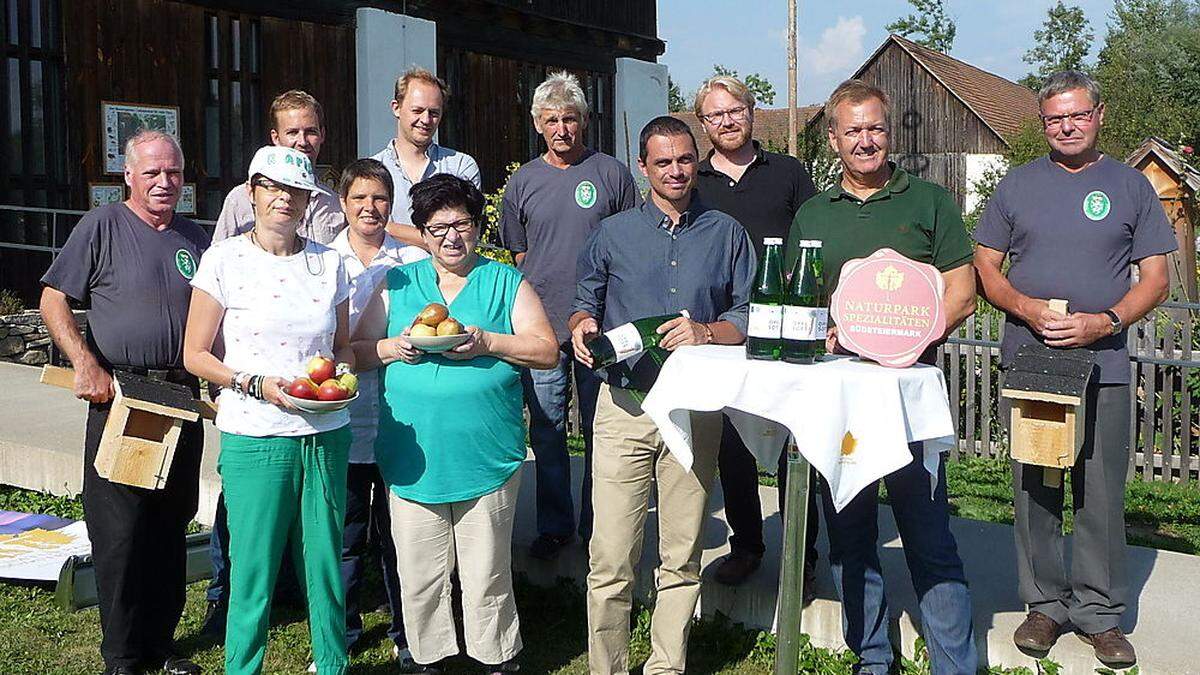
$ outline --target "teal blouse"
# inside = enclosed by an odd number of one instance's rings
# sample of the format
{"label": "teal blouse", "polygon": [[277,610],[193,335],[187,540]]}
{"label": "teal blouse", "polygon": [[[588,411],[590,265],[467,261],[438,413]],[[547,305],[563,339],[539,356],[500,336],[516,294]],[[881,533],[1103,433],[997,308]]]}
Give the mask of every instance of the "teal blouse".
{"label": "teal blouse", "polygon": [[[522,387],[519,367],[494,357],[478,357],[464,361],[451,360],[437,354],[427,354],[416,365],[398,361],[385,366],[381,380],[379,430],[375,446],[377,462],[385,481],[396,496],[421,503],[448,503],[476,498],[500,488],[520,467],[525,458]],[[511,316],[522,275],[515,268],[480,257],[468,276],[464,287],[449,305],[450,315],[466,326],[475,325],[493,333],[513,334]],[[388,336],[398,336],[429,302],[444,303],[431,258],[390,269],[386,280],[389,303]]]}

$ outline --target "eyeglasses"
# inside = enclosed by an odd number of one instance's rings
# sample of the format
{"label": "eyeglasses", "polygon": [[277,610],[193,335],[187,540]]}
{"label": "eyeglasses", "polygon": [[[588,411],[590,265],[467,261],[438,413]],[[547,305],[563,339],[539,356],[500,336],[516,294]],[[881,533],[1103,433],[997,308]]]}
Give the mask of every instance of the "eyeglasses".
{"label": "eyeglasses", "polygon": [[468,218],[450,223],[428,224],[424,228],[433,236],[439,238],[446,236],[451,228],[460,234],[464,234],[468,232],[473,228],[475,224],[473,220]]}
{"label": "eyeglasses", "polygon": [[[251,183],[255,186],[261,188],[271,195],[278,195],[289,191],[289,186],[273,182],[266,179],[260,179]],[[298,187],[290,189],[299,191]]]}
{"label": "eyeglasses", "polygon": [[1040,117],[1046,129],[1056,129],[1060,127],[1065,120],[1069,118],[1073,125],[1084,125],[1092,122],[1097,108],[1090,109],[1059,115],[1041,115]]}
{"label": "eyeglasses", "polygon": [[722,111],[716,111],[699,116],[703,121],[710,125],[717,126],[727,115],[733,121],[738,122],[745,121],[748,117],[748,106],[741,106]]}

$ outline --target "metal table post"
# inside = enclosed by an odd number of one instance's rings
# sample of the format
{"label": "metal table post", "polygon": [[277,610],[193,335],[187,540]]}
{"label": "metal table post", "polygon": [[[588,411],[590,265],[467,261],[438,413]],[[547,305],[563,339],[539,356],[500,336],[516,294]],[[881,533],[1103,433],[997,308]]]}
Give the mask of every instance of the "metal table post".
{"label": "metal table post", "polygon": [[797,675],[799,662],[806,538],[810,468],[808,461],[799,453],[794,438],[789,438],[786,450],[787,460],[783,545],[778,597],[777,624],[777,635],[775,671],[776,675]]}

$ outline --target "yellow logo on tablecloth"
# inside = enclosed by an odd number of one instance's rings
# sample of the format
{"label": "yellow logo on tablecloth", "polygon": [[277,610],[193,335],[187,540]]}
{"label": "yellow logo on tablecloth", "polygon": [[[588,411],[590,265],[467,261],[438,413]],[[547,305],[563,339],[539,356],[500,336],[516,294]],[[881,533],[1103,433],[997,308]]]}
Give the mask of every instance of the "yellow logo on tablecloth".
{"label": "yellow logo on tablecloth", "polygon": [[875,275],[875,282],[878,288],[884,291],[893,291],[897,290],[902,286],[905,275],[893,266],[890,265]]}
{"label": "yellow logo on tablecloth", "polygon": [[841,455],[847,457],[853,454],[856,448],[857,440],[851,432],[846,432],[842,440],[841,447]]}

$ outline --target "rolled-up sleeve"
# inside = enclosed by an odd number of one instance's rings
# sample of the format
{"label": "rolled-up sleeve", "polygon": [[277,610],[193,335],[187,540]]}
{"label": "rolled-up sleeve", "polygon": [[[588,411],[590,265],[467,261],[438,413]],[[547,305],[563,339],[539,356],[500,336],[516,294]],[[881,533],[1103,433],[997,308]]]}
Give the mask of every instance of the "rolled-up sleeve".
{"label": "rolled-up sleeve", "polygon": [[731,307],[719,315],[718,320],[727,321],[736,327],[745,336],[747,332],[749,304],[757,264],[756,255],[747,233],[739,226],[735,230],[731,246]]}
{"label": "rolled-up sleeve", "polygon": [[579,311],[586,312],[600,322],[603,318],[608,282],[608,257],[609,253],[606,241],[605,230],[603,223],[589,237],[578,258],[577,267],[577,287],[576,296],[572,306],[572,314]]}

